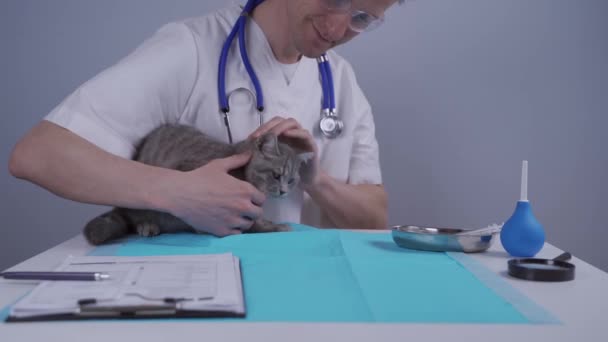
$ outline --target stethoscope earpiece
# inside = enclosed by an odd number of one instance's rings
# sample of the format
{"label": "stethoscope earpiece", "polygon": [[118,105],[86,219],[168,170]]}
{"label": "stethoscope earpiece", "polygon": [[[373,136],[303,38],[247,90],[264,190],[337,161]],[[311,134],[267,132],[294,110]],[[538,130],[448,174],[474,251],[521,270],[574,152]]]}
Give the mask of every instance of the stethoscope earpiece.
{"label": "stethoscope earpiece", "polygon": [[[218,81],[218,91],[219,103],[228,135],[229,143],[233,143],[232,135],[229,118],[229,101],[226,93],[225,74],[227,64],[228,54],[234,39],[238,36],[240,54],[245,67],[255,88],[256,104],[260,119],[260,127],[263,123],[264,100],[261,86],[248,57],[245,41],[245,31],[246,21],[257,5],[265,0],[248,0],[242,12],[223,45],[219,60]],[[327,55],[324,54],[317,59],[319,67],[323,92],[323,101],[322,116],[319,123],[319,127],[324,136],[331,139],[335,138],[340,135],[343,129],[344,125],[343,121],[336,115],[336,110],[334,88],[332,75]]]}

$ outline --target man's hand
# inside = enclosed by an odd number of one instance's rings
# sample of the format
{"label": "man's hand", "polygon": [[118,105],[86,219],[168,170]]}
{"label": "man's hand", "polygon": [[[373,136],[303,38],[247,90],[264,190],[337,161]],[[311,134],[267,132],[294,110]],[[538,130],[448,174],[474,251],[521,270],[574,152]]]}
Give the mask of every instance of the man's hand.
{"label": "man's hand", "polygon": [[276,117],[260,127],[250,135],[250,138],[256,138],[268,132],[274,133],[283,141],[300,151],[313,153],[313,158],[300,169],[301,185],[323,211],[331,222],[331,227],[342,228],[354,228],[371,229],[386,228],[387,222],[387,195],[382,185],[362,184],[358,185],[346,184],[335,179],[321,170],[319,165],[318,148],[311,134],[300,125],[295,119]]}
{"label": "man's hand", "polygon": [[261,126],[252,133],[249,137],[251,140],[257,138],[266,133],[271,132],[278,136],[281,141],[286,143],[300,152],[305,152],[312,153],[312,157],[300,168],[300,184],[305,190],[318,184],[320,180],[320,169],[318,155],[318,148],[310,132],[302,127],[294,118],[283,118],[277,116]]}
{"label": "man's hand", "polygon": [[171,214],[180,218],[198,230],[207,232],[220,237],[229,235],[238,234],[250,228],[254,220],[262,216],[262,205],[265,200],[265,195],[249,183],[236,179],[227,173],[231,170],[243,166],[249,161],[251,155],[248,153],[215,160],[202,167],[192,171],[179,174],[164,185],[168,195],[161,206],[168,208]]}

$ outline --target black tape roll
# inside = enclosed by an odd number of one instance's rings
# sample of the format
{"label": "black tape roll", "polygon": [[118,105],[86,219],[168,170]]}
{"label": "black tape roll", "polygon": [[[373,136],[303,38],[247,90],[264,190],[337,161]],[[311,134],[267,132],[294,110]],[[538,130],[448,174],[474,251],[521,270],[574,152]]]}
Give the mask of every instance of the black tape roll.
{"label": "black tape roll", "polygon": [[544,281],[553,282],[574,280],[575,276],[575,265],[565,261],[570,259],[571,257],[570,253],[563,253],[563,254],[553,259],[526,258],[522,259],[512,259],[508,261],[508,272],[511,276],[522,279],[536,281]]}

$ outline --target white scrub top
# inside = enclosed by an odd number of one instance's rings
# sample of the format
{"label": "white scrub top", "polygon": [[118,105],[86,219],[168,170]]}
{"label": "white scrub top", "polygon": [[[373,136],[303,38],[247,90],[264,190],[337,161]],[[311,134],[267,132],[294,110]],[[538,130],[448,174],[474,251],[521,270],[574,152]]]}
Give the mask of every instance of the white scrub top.
{"label": "white scrub top", "polygon": [[[128,56],[81,86],[50,113],[45,119],[66,128],[108,152],[130,159],[140,139],[162,123],[180,123],[194,126],[218,140],[228,142],[227,133],[219,109],[217,90],[218,61],[222,45],[241,11],[237,5],[203,16],[165,25]],[[249,56],[263,88],[265,107],[264,120],[268,121],[275,116],[292,117],[313,134],[319,147],[321,168],[331,176],[343,182],[353,184],[382,184],[379,155],[371,107],[357,84],[351,65],[332,50],[328,54],[334,79],[338,113],[345,123],[344,132],[336,139],[324,138],[318,129],[322,103],[322,91],[316,59],[302,57],[288,83],[284,71],[285,67],[276,60],[262,30],[253,20],[249,20],[246,32]],[[229,54],[226,72],[226,90],[229,95],[231,127],[234,141],[243,140],[259,126],[259,119],[255,107],[254,89],[244,67],[235,41]],[[325,228],[331,225],[310,198],[298,188],[287,197],[279,199],[268,198],[264,206],[264,218],[278,222],[297,222]]]}

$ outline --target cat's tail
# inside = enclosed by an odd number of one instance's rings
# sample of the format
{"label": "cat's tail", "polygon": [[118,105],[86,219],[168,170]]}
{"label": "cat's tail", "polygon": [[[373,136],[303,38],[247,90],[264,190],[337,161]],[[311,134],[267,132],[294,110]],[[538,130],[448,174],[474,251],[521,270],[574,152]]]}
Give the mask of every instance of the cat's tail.
{"label": "cat's tail", "polygon": [[129,232],[129,226],[127,221],[121,213],[120,209],[114,209],[94,218],[85,226],[83,233],[88,242],[93,245],[99,245],[111,240],[126,236]]}

